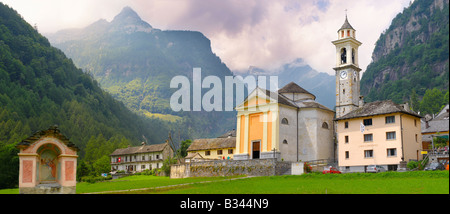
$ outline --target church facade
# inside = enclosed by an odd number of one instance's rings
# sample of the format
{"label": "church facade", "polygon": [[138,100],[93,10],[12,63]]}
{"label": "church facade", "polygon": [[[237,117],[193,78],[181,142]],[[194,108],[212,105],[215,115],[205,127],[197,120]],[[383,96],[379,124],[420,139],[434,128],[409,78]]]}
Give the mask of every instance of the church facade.
{"label": "church facade", "polygon": [[275,92],[259,88],[256,88],[241,104],[236,107],[237,113],[236,151],[234,155],[234,160],[260,159],[275,158],[279,160],[295,162],[300,161],[306,161],[334,158],[333,124],[334,112],[326,107],[315,101],[316,96],[292,82]]}

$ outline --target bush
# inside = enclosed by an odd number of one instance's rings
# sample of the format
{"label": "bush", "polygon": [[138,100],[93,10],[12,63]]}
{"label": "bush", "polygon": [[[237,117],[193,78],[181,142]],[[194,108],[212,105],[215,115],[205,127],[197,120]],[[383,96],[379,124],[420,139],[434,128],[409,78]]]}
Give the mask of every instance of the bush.
{"label": "bush", "polygon": [[151,175],[155,175],[155,169],[149,170],[151,169],[147,169],[141,172],[135,173],[135,175],[147,175],[147,176]]}
{"label": "bush", "polygon": [[90,183],[94,183],[107,180],[111,180],[113,176],[109,175],[107,177],[99,176],[85,176],[81,178],[81,181],[84,182]]}
{"label": "bush", "polygon": [[305,162],[304,165],[304,172],[307,173],[311,173],[312,172],[312,168],[309,163]]}
{"label": "bush", "polygon": [[168,157],[170,158],[165,159],[163,163],[163,166],[161,168],[161,172],[162,170],[165,174],[165,176],[169,176],[170,174],[171,165],[177,163],[177,159],[173,158],[172,158]]}
{"label": "bush", "polygon": [[410,171],[411,170],[418,168],[419,165],[417,161],[410,161],[409,163],[408,161],[407,167]]}

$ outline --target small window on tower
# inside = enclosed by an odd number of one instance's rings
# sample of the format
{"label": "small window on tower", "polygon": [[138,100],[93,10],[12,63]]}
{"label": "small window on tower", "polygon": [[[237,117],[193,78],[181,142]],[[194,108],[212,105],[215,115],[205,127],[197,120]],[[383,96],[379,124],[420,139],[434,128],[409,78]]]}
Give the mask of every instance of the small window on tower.
{"label": "small window on tower", "polygon": [[283,124],[288,125],[288,120],[285,118],[283,118],[281,122]]}
{"label": "small window on tower", "polygon": [[355,64],[355,49],[352,49],[352,64]]}
{"label": "small window on tower", "polygon": [[341,37],[344,37],[344,31],[341,31]]}
{"label": "small window on tower", "polygon": [[347,57],[346,54],[346,48],[342,48],[341,51],[341,64],[345,64],[346,62]]}
{"label": "small window on tower", "polygon": [[349,38],[350,34],[350,30],[347,30],[347,35]]}

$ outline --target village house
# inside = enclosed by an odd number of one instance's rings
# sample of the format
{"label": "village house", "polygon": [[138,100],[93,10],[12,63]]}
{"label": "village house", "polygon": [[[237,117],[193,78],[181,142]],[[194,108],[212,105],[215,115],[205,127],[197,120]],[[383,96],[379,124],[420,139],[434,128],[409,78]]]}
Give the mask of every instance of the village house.
{"label": "village house", "polygon": [[315,101],[315,96],[296,84],[291,82],[276,92],[269,91],[258,87],[250,93],[248,97],[241,104],[236,107],[237,115],[236,153],[234,155],[234,160],[262,159],[275,158],[278,160],[294,162],[334,158],[333,122],[334,112],[326,107]]}
{"label": "village house", "polygon": [[398,105],[389,100],[368,103],[337,119],[337,131],[339,166],[342,171],[349,172],[365,172],[367,165],[381,165],[387,170],[397,170],[402,161],[421,160],[421,135],[420,120],[421,116],[409,109],[409,105]]}
{"label": "village house", "polygon": [[[435,159],[438,161],[449,161],[449,146],[448,148],[449,142],[449,105],[447,104],[436,116],[427,115],[423,118],[421,122],[422,134],[422,149],[424,155],[431,155],[433,159]],[[437,139],[446,141],[446,146],[438,145],[436,141]]]}
{"label": "village house", "polygon": [[211,160],[228,160],[233,159],[233,155],[235,151],[236,141],[236,131],[232,130],[219,137],[215,138],[203,139],[198,139],[194,140],[187,150],[188,154],[185,158],[186,162],[194,161]]}
{"label": "village house", "polygon": [[406,162],[410,160],[417,160],[421,159],[420,153],[421,149],[421,131],[420,120],[421,116],[411,110],[407,104],[403,105],[398,105],[389,100],[375,102],[364,104],[363,97],[360,96],[360,69],[358,63],[358,48],[362,43],[356,40],[355,29],[351,26],[346,16],[344,24],[338,31],[338,40],[332,42],[336,47],[336,67],[334,68],[336,76],[336,136],[338,147],[338,162],[341,171],[352,172],[365,172],[367,165],[380,165],[389,170],[395,170],[406,167]]}
{"label": "village house", "polygon": [[434,118],[430,115],[426,115],[421,121],[422,131],[422,142],[423,150],[426,151],[431,149],[432,147],[432,141],[434,137],[440,137],[446,139],[448,146],[449,124],[449,105],[447,104]]}
{"label": "village house", "polygon": [[114,172],[118,171],[122,171],[130,173],[139,172],[143,171],[147,169],[149,170],[161,168],[164,160],[168,158],[173,157],[174,151],[172,147],[167,143],[147,145],[144,142],[139,146],[117,149],[110,155],[111,159],[111,171]]}

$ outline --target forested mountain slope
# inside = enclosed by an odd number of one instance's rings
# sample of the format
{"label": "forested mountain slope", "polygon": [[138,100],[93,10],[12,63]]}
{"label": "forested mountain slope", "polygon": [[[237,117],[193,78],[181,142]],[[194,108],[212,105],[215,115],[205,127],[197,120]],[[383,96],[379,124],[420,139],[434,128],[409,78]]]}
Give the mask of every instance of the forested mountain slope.
{"label": "forested mountain slope", "polygon": [[100,88],[97,82],[91,76],[75,66],[71,60],[67,58],[63,52],[51,46],[47,39],[38,33],[34,28],[24,21],[18,13],[0,2],[0,188],[17,184],[18,174],[18,151],[14,146],[19,142],[37,131],[47,129],[53,125],[58,125],[61,132],[71,140],[80,150],[79,154],[81,160],[85,155],[85,149],[88,142],[91,138],[110,142],[110,150],[117,146],[125,146],[129,144],[138,144],[144,140],[142,136],[148,139],[148,144],[163,143],[168,135],[168,130],[166,123],[158,120],[140,117],[129,110],[120,102],[115,100],[112,96]]}
{"label": "forested mountain slope", "polygon": [[370,101],[390,99],[397,103],[410,102],[415,111],[421,111],[421,113],[436,113],[435,110],[427,109],[430,104],[426,103],[422,106],[420,104],[425,95],[430,96],[439,96],[440,107],[448,102],[449,74],[449,0],[416,0],[407,8],[393,19],[389,28],[383,32],[377,42],[372,56],[373,62],[368,66],[361,79],[361,94],[365,96],[365,101]]}

